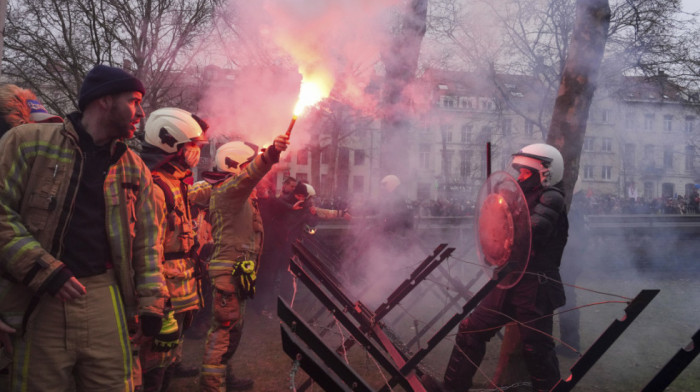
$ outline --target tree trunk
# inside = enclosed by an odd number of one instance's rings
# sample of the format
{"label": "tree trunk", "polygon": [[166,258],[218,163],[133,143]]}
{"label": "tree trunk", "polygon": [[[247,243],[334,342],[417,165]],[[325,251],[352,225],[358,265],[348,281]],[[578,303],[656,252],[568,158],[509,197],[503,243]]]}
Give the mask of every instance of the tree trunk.
{"label": "tree trunk", "polygon": [[574,187],[578,177],[580,157],[583,145],[589,111],[597,83],[598,71],[602,60],[610,22],[611,14],[608,0],[577,0],[576,18],[571,45],[563,72],[558,95],[556,99],[548,136],[547,143],[553,145],[559,149],[563,156],[565,164],[563,180],[567,206],[570,206]]}
{"label": "tree trunk", "polygon": [[[604,52],[611,15],[608,0],[577,0],[576,19],[570,48],[562,75],[559,91],[555,103],[552,119],[546,141],[560,150],[565,164],[563,181],[567,207],[571,204],[573,189],[578,177],[579,165],[590,106],[596,88],[598,72]],[[518,373],[523,364],[515,365],[509,361],[515,350],[521,350],[521,345],[508,344],[509,350],[501,350],[501,356],[496,374],[501,378],[512,379],[509,375]],[[503,341],[512,342],[514,338],[508,335],[513,333],[513,329],[507,329]]]}
{"label": "tree trunk", "polygon": [[409,126],[408,115],[410,107],[404,93],[405,88],[414,80],[422,41],[426,31],[427,10],[428,0],[410,0],[409,8],[403,16],[400,28],[387,51],[383,53],[382,57],[386,70],[386,77],[383,100],[382,139],[381,144],[380,163],[381,175],[391,173],[400,176],[409,170],[402,160],[396,159],[396,147],[405,144],[401,143],[402,133],[406,131]]}

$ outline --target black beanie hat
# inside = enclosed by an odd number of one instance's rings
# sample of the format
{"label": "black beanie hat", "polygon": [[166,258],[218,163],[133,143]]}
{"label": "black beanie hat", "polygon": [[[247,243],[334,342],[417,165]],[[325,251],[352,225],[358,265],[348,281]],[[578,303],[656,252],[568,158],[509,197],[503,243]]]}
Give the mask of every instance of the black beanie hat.
{"label": "black beanie hat", "polygon": [[140,80],[122,69],[103,65],[97,65],[91,70],[87,74],[83,82],[79,93],[78,106],[80,111],[84,111],[85,107],[91,102],[103,96],[121,93],[131,91],[138,91],[145,95],[145,90],[144,86]]}
{"label": "black beanie hat", "polygon": [[301,182],[298,182],[293,191],[293,194],[299,194],[305,196],[303,197],[308,197],[308,191],[306,186],[305,183]]}

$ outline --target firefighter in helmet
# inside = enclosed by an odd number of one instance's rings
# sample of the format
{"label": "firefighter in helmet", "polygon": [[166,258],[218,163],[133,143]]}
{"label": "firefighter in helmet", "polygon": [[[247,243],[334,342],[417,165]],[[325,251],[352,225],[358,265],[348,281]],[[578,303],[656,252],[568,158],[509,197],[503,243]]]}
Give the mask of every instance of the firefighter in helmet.
{"label": "firefighter in helmet", "polygon": [[[561,154],[554,146],[539,143],[526,146],[513,155],[512,166],[518,173],[517,181],[526,198],[530,214],[532,235],[530,261],[520,281],[513,287],[507,289],[495,288],[460,325],[455,345],[444,376],[444,391],[466,391],[472,386],[472,379],[485,354],[486,343],[496,334],[500,327],[513,320],[517,320],[523,345],[523,354],[531,379],[533,391],[549,391],[560,379],[559,366],[551,336],[553,325],[552,312],[566,302],[559,272],[559,266],[568,235],[568,222],[565,201],[560,182],[563,177],[564,166]],[[428,390],[437,389],[427,383]]]}
{"label": "firefighter in helmet", "polygon": [[287,149],[289,136],[279,135],[268,149],[259,154],[255,145],[240,141],[229,142],[218,148],[216,154],[216,172],[203,173],[203,177],[213,185],[209,209],[211,216],[214,249],[209,265],[209,273],[213,287],[213,316],[205,347],[200,379],[201,391],[219,392],[223,386],[228,391],[252,388],[253,380],[234,377],[230,362],[240,342],[246,299],[255,295],[255,282],[260,252],[262,251],[263,227],[254,192],[257,185],[279,159],[281,152]]}
{"label": "firefighter in helmet", "polygon": [[198,164],[200,156],[200,144],[205,140],[204,134],[208,127],[205,121],[187,111],[176,108],[162,108],[151,113],[145,125],[145,139],[141,155],[152,173],[156,201],[160,214],[164,215],[163,271],[170,297],[160,333],[154,338],[143,341],[139,350],[142,368],[144,392],[167,390],[172,376],[195,376],[198,372],[198,368],[185,369],[182,365],[182,341],[184,331],[189,327],[197,310],[203,307],[199,286],[195,236],[192,223],[191,206],[197,205],[204,206],[208,205],[212,187],[204,181],[191,185],[192,169]]}

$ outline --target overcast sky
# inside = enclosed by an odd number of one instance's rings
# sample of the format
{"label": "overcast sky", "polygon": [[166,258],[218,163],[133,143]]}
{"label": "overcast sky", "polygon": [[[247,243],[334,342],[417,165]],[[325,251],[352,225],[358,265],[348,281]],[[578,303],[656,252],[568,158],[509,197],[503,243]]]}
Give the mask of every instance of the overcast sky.
{"label": "overcast sky", "polygon": [[682,0],[684,10],[687,12],[696,12],[700,11],[700,0]]}

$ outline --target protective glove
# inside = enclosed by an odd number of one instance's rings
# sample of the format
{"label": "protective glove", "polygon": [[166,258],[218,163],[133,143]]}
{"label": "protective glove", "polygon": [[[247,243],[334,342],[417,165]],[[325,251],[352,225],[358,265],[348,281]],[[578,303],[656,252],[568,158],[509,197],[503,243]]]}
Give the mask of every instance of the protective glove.
{"label": "protective glove", "polygon": [[174,317],[174,311],[168,311],[165,318],[163,319],[162,326],[159,333],[155,337],[152,350],[155,352],[167,352],[177,347],[179,343],[179,332],[177,320]]}
{"label": "protective glove", "polygon": [[255,262],[251,260],[239,261],[233,272],[233,276],[236,277],[239,284],[240,292],[239,294],[241,299],[253,298],[255,293],[255,282],[256,278],[255,267]]}

